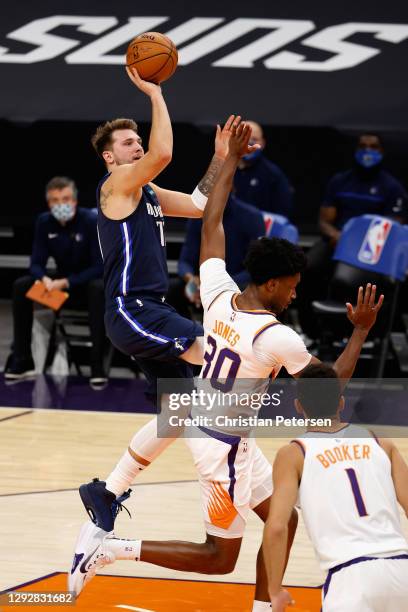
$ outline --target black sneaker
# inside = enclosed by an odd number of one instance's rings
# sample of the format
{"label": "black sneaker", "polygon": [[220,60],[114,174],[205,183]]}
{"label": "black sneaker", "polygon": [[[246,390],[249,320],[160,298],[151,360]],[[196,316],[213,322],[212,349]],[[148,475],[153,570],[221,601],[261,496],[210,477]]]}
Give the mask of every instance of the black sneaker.
{"label": "black sneaker", "polygon": [[105,388],[108,382],[108,379],[102,366],[91,366],[91,376],[89,382],[90,386],[95,390],[101,390]]}
{"label": "black sneaker", "polygon": [[79,486],[79,494],[87,512],[93,523],[98,527],[108,532],[113,531],[115,519],[117,515],[123,508],[130,514],[128,510],[121,503],[130,497],[131,489],[121,495],[120,497],[116,498],[115,494],[106,489],[105,482],[95,478],[92,482]]}
{"label": "black sneaker", "polygon": [[5,365],[4,376],[5,380],[17,380],[26,378],[34,376],[36,374],[34,361],[31,357],[26,359],[21,360],[15,358],[13,354],[10,354]]}

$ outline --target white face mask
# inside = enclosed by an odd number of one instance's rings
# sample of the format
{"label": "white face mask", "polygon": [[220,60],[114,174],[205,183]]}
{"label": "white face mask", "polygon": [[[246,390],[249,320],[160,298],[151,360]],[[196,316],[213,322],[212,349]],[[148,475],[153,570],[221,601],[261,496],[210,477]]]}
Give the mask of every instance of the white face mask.
{"label": "white face mask", "polygon": [[50,210],[51,213],[57,221],[62,222],[68,222],[74,217],[75,213],[75,205],[71,202],[67,202],[65,203],[61,203],[53,205]]}

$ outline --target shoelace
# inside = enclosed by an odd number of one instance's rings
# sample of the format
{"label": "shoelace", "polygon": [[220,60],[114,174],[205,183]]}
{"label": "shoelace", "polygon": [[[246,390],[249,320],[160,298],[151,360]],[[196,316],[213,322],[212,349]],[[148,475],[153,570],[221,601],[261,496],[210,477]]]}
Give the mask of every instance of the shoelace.
{"label": "shoelace", "polygon": [[130,495],[132,490],[128,489],[129,490],[125,492],[120,496],[113,502],[111,507],[113,519],[115,520],[119,512],[119,511],[126,510],[126,511],[131,519],[131,514],[129,510],[124,506],[123,506],[122,502],[128,499]]}

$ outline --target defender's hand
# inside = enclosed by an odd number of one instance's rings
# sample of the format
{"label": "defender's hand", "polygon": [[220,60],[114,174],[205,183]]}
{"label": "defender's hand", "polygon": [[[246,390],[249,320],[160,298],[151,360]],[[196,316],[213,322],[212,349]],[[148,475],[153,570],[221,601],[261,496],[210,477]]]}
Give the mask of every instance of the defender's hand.
{"label": "defender's hand", "polygon": [[293,606],[295,602],[294,601],[288,591],[284,590],[285,589],[280,589],[279,593],[275,596],[271,597],[272,611],[275,612],[284,612],[288,606]]}
{"label": "defender's hand", "polygon": [[215,156],[225,160],[228,154],[229,148],[228,149],[229,141],[232,132],[233,126],[237,127],[241,120],[241,116],[230,115],[222,129],[220,125],[217,125],[215,140]]}
{"label": "defender's hand", "polygon": [[259,144],[249,145],[250,140],[252,132],[252,128],[246,123],[243,122],[238,125],[234,123],[231,129],[231,134],[229,142],[229,154],[234,157],[241,157],[247,154],[252,152],[257,149],[261,147]]}
{"label": "defender's hand", "polygon": [[384,300],[384,295],[380,295],[377,303],[375,303],[376,285],[372,285],[368,283],[364,291],[363,287],[359,288],[356,308],[354,309],[350,303],[346,303],[347,313],[348,318],[355,328],[367,332],[372,328],[376,320],[378,311],[380,310]]}
{"label": "defender's hand", "polygon": [[158,93],[161,94],[161,89],[160,85],[150,82],[143,80],[139,75],[135,67],[130,67],[126,66],[126,70],[129,77],[132,82],[144,93],[150,97]]}

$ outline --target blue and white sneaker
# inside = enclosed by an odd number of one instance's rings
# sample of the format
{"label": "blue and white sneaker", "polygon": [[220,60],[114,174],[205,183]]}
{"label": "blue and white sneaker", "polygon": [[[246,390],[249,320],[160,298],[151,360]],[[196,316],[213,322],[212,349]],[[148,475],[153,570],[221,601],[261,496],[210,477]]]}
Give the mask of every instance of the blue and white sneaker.
{"label": "blue and white sneaker", "polygon": [[104,544],[104,539],[111,534],[95,526],[93,522],[87,521],[82,527],[77,542],[72,567],[68,575],[68,590],[74,592],[77,598],[86,585],[95,575],[97,570],[115,561],[115,555],[107,550]]}
{"label": "blue and white sneaker", "polygon": [[131,517],[130,512],[121,503],[130,497],[131,489],[130,489],[117,498],[114,494],[106,489],[105,482],[98,479],[94,478],[92,482],[79,486],[79,494],[87,512],[93,523],[98,527],[106,532],[111,532],[114,528],[114,523],[118,512],[124,508]]}

